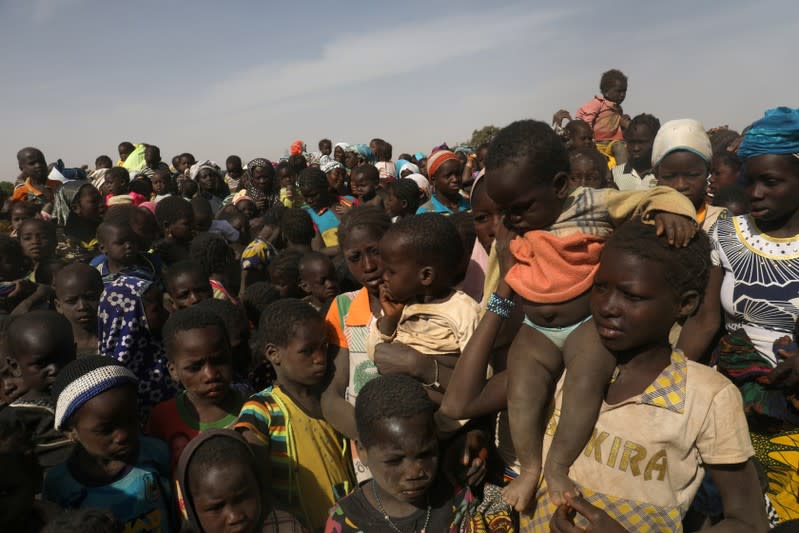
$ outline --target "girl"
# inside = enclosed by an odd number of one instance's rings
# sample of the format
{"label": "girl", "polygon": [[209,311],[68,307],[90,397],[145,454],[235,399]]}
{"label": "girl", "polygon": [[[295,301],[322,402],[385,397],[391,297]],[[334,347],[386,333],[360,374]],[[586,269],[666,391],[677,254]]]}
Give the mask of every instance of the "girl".
{"label": "girl", "polygon": [[57,244],[56,229],[54,224],[38,218],[31,218],[23,221],[19,228],[18,235],[23,252],[30,262],[31,270],[28,279],[35,283],[49,284],[52,280],[53,275],[59,265],[53,260]]}
{"label": "girl", "polygon": [[[247,166],[247,174],[242,179],[244,187],[247,191],[249,197],[253,199],[258,209],[261,213],[273,207],[279,203],[278,195],[275,192],[275,169],[270,161],[264,158],[257,158],[250,161]],[[239,184],[240,191],[243,184]]]}
{"label": "girl", "polygon": [[222,198],[228,195],[218,196],[218,192],[220,188],[221,178],[216,166],[209,161],[203,161],[192,166],[191,175],[198,185],[198,195],[206,199],[209,203],[214,214],[216,214],[222,207]]}

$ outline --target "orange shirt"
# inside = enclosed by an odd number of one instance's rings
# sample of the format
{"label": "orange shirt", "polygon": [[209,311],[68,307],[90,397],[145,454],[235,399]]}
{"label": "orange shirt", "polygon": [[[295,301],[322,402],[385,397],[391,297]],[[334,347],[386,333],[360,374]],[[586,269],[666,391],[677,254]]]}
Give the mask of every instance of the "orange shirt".
{"label": "orange shirt", "polygon": [[54,200],[54,191],[60,187],[62,183],[58,181],[48,179],[44,188],[42,189],[32,183],[29,177],[24,182],[15,188],[11,198],[12,201],[29,201],[31,196],[44,203],[52,203]]}

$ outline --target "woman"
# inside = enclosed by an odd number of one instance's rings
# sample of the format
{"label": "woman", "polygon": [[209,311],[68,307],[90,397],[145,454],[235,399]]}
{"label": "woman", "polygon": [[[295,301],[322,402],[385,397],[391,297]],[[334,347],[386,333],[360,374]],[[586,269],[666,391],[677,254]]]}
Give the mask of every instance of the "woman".
{"label": "woman", "polygon": [[799,110],[782,107],[770,110],[747,131],[738,150],[738,155],[743,161],[742,173],[746,191],[752,203],[751,214],[720,219],[710,234],[714,249],[713,254],[714,268],[701,312],[686,323],[678,345],[692,358],[704,355],[711,344],[723,308],[726,333],[715,353],[719,370],[736,383],[740,389],[755,451],[767,474],[768,496],[781,520],[799,518],[799,418],[794,396],[799,376],[799,357],[786,357],[794,354],[780,349],[777,340],[784,336],[792,336],[799,308],[796,296],[799,291]]}
{"label": "woman", "polygon": [[198,195],[206,199],[211,207],[213,213],[216,214],[223,206],[224,191],[227,187],[223,182],[217,166],[212,162],[207,160],[196,163],[191,167],[190,172],[191,179],[197,183],[198,189]]}
{"label": "woman", "polygon": [[54,213],[60,226],[64,228],[65,238],[61,239],[56,249],[56,255],[66,262],[88,262],[98,254],[98,244],[96,238],[96,230],[102,219],[104,207],[100,193],[91,183],[80,180],[74,180],[66,183],[56,191]]}

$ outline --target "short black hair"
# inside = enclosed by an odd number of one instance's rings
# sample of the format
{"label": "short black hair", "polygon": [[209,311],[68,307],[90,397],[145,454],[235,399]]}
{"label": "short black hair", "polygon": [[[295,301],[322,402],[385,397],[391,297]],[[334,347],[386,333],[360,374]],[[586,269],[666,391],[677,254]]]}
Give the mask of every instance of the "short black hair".
{"label": "short black hair", "polygon": [[443,280],[449,281],[459,265],[464,253],[463,243],[455,225],[449,218],[437,213],[424,213],[417,215],[403,218],[398,221],[384,234],[383,239],[401,241],[405,251],[417,264],[433,266],[436,270],[436,276]]}
{"label": "short black hair", "polygon": [[101,155],[96,158],[95,163],[95,167],[99,167],[101,164],[112,165],[113,165],[113,162],[111,158],[107,155]]}
{"label": "short black hair", "polygon": [[[210,298],[197,303],[194,307],[215,313],[222,321],[228,334],[231,343],[233,343],[233,336],[236,332],[241,330],[242,319],[244,318],[244,309],[228,300],[214,298]],[[244,332],[249,332],[248,328],[244,328]]]}
{"label": "short black hair", "polygon": [[718,151],[714,151],[712,160],[711,161],[711,166],[714,161],[720,162],[724,165],[729,167],[739,173],[743,165],[743,162],[736,152],[727,150],[725,146],[724,148]]}
{"label": "short black hair", "polygon": [[365,384],[358,395],[355,407],[355,419],[359,440],[364,447],[370,447],[376,444],[375,426],[378,421],[393,418],[406,418],[419,414],[429,414],[432,422],[436,406],[429,398],[423,385],[418,381],[408,376],[400,374],[393,374],[376,377]]}
{"label": "short black hair", "polygon": [[41,226],[46,232],[48,237],[50,238],[50,242],[53,246],[57,245],[57,232],[55,223],[41,219],[42,218],[30,217],[32,218],[27,218],[22,221],[18,229],[18,234],[22,234],[22,228],[27,225],[33,224]]}
{"label": "short black hair", "polygon": [[242,302],[249,321],[253,324],[258,324],[263,310],[270,304],[280,299],[280,294],[269,282],[261,281],[249,285],[245,290],[242,298]]}
{"label": "short black hair", "polygon": [[406,202],[408,211],[414,213],[418,208],[421,202],[421,192],[416,182],[410,179],[405,179],[399,178],[388,183],[383,187],[387,193],[392,194],[401,201]]}
{"label": "short black hair", "polygon": [[310,264],[314,262],[319,261],[333,265],[332,259],[320,252],[316,251],[308,251],[302,255],[298,264],[298,270],[301,280],[302,276],[302,271]]}
{"label": "short black hair", "polygon": [[179,155],[179,159],[186,158],[190,160],[191,160],[192,164],[197,162],[196,161],[195,157],[192,153],[184,152]]}
{"label": "short black hair", "polygon": [[751,201],[743,186],[736,184],[730,184],[719,189],[715,194],[713,198],[713,205],[716,206],[726,207],[729,203],[738,203],[745,207],[748,212],[751,208]]}
{"label": "short black hair", "polygon": [[628,79],[624,73],[617,69],[610,69],[602,74],[600,82],[600,91],[603,93],[610,89],[614,83],[619,82],[627,83]]}
{"label": "short black hair", "polygon": [[136,148],[135,147],[132,142],[126,141],[122,141],[124,142],[119,143],[118,148],[126,148],[132,151]]}
{"label": "short black hair", "polygon": [[634,127],[643,126],[647,127],[651,133],[653,138],[656,136],[661,126],[660,120],[652,114],[642,113],[632,118],[629,125],[625,131],[630,131]]}
{"label": "short black hair", "polygon": [[318,142],[318,147],[321,152],[323,145],[328,145],[332,147],[332,142],[330,139],[324,138]]}
{"label": "short black hair", "polygon": [[238,163],[239,166],[242,166],[242,161],[240,157],[236,155],[231,155],[227,157],[226,162],[226,166],[229,164],[233,163],[234,164]]}
{"label": "short black hair", "polygon": [[288,208],[283,212],[280,224],[281,232],[288,241],[293,244],[310,245],[315,235],[314,225],[310,215],[306,210],[299,208]]}
{"label": "short black hair", "polygon": [[608,180],[609,176],[608,159],[594,147],[584,147],[582,148],[576,148],[569,151],[570,167],[571,169],[571,162],[576,159],[583,158],[590,160],[595,166],[602,176],[604,180]]}
{"label": "short black hair", "polygon": [[23,269],[26,260],[19,240],[6,234],[0,234],[0,256],[11,259],[17,263],[17,272],[14,279],[4,279],[0,281],[15,281],[16,277],[24,275]]}
{"label": "short black hair", "polygon": [[344,247],[354,229],[360,227],[367,227],[374,231],[378,238],[382,237],[392,224],[390,218],[383,208],[375,206],[364,206],[351,209],[343,215],[338,228],[338,237],[340,246]]}
{"label": "short black hair", "polygon": [[564,143],[549,125],[543,122],[532,120],[521,120],[512,123],[499,131],[491,143],[485,165],[487,170],[495,169],[507,164],[519,165],[529,165],[534,179],[550,183],[557,173],[569,171],[569,161],[568,152]]}
{"label": "short black hair", "polygon": [[393,153],[393,146],[385,140],[378,138],[376,138],[371,141],[375,147],[374,153],[377,161],[386,161],[391,160]]}
{"label": "short black hair", "polygon": [[[245,465],[249,471],[256,472],[256,465],[254,456],[248,445],[240,440],[222,435],[215,435],[208,438],[195,449],[187,466],[185,476],[185,483],[188,488],[196,482],[197,478],[214,467],[227,466],[234,464]],[[188,494],[189,499],[195,495]],[[255,473],[256,481],[259,477]]]}
{"label": "short black hair", "polygon": [[174,283],[177,278],[186,274],[197,274],[204,278],[208,277],[201,265],[194,261],[190,260],[181,260],[170,265],[163,270],[163,278],[165,287],[168,292],[172,292]]}
{"label": "short black hair", "polygon": [[38,345],[49,349],[52,355],[59,354],[59,358],[66,360],[74,359],[76,350],[72,327],[69,321],[62,314],[49,310],[33,310],[16,318],[7,331],[8,345],[12,357],[16,357],[20,351],[25,350],[28,341],[26,337],[29,330],[39,331],[42,335],[39,335]]}
{"label": "short black hair", "polygon": [[294,154],[296,155],[291,155],[288,159],[288,163],[296,172],[300,172],[308,167],[307,161],[303,155],[299,154]]}
{"label": "short black hair", "polygon": [[129,190],[130,192],[134,192],[140,194],[145,197],[148,202],[153,192],[153,188],[150,179],[142,175],[140,175],[130,183]]}
{"label": "short black hair", "polygon": [[130,175],[127,169],[123,167],[115,166],[108,170],[106,177],[106,181],[110,183],[111,182],[118,179],[123,181],[126,183],[130,183]]}
{"label": "short black hair", "polygon": [[83,533],[87,531],[94,533],[124,533],[125,527],[114,516],[110,511],[102,509],[92,508],[77,508],[62,511],[48,523],[41,531],[41,533]]}
{"label": "short black hair", "polygon": [[286,161],[281,161],[275,168],[276,173],[283,171],[287,171],[287,175],[294,176],[296,177],[297,173],[295,169]]}
{"label": "short black hair", "polygon": [[224,238],[214,233],[201,233],[194,238],[190,244],[189,255],[190,259],[198,264],[209,277],[213,274],[224,273],[233,260],[232,252]]}
{"label": "short black hair", "polygon": [[586,128],[587,130],[592,131],[591,126],[586,122],[580,119],[576,119],[568,122],[564,128],[564,129],[570,136],[576,133],[578,129],[582,128]]}
{"label": "short black hair", "polygon": [[289,249],[278,254],[267,266],[270,277],[280,277],[293,282],[294,286],[299,283],[299,263],[303,253],[301,250]]}
{"label": "short black hair", "polygon": [[312,188],[316,190],[324,191],[330,188],[326,175],[320,168],[314,167],[303,168],[299,174],[298,179],[299,188]]}
{"label": "short black hair", "polygon": [[224,322],[220,316],[212,311],[196,305],[190,307],[178,310],[171,314],[163,326],[162,335],[165,350],[168,359],[172,360],[175,347],[175,340],[178,333],[185,331],[215,327],[219,331],[225,346],[229,346],[230,344],[228,332]]}
{"label": "short black hair", "polygon": [[688,245],[680,248],[669,245],[665,235],[657,236],[655,225],[643,223],[639,218],[625,223],[615,230],[606,243],[602,253],[607,254],[607,250],[614,249],[629,253],[639,258],[652,261],[661,265],[669,287],[679,295],[687,291],[694,290],[703,295],[708,282],[711,263],[710,255],[711,247],[706,232],[698,231]]}
{"label": "short black hair", "polygon": [[380,179],[379,171],[374,165],[370,164],[366,164],[355,167],[353,170],[352,168],[351,176],[351,180],[354,180],[356,174],[362,175],[370,181],[374,183],[379,183]]}
{"label": "short black hair", "polygon": [[298,299],[289,298],[279,300],[267,306],[262,312],[256,337],[257,354],[263,355],[268,344],[272,344],[279,347],[286,347],[299,326],[310,321],[324,321],[323,317],[308,303]]}

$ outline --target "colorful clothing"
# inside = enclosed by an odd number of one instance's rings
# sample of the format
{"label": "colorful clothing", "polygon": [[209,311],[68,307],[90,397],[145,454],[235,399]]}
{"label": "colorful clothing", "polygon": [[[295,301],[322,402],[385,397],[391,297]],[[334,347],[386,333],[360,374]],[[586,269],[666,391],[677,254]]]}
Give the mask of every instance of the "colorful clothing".
{"label": "colorful clothing", "polygon": [[121,472],[119,478],[105,485],[84,485],[73,476],[71,462],[62,463],[49,471],[44,480],[43,497],[65,508],[94,508],[109,509],[116,518],[123,523],[126,532],[158,532],[167,533],[177,530],[172,527],[171,504],[171,492],[168,467],[168,452],[163,442],[146,437],[141,437],[139,453],[135,464],[129,465]]}
{"label": "colorful clothing", "polygon": [[177,391],[177,387],[170,377],[167,368],[167,361],[161,340],[155,337],[149,330],[142,300],[143,294],[152,287],[152,282],[133,277],[123,275],[110,282],[106,282],[98,308],[98,328],[99,354],[114,358],[132,371],[137,376],[140,415],[145,419],[151,408],[157,404],[174,396]]}
{"label": "colorful clothing", "polygon": [[139,259],[136,264],[124,268],[116,273],[111,273],[109,269],[106,254],[97,255],[89,264],[94,267],[99,271],[104,282],[109,283],[122,276],[133,277],[144,280],[151,281],[157,281],[160,275],[162,265],[159,257],[148,253],[139,254]]}
{"label": "colorful clothing", "polygon": [[[187,404],[187,391],[181,390],[176,397],[162,402],[155,406],[149,416],[144,432],[148,435],[158,438],[169,446],[171,471],[174,472],[181,454],[187,443],[201,432],[210,429],[217,429],[232,428],[236,421],[238,413],[225,415],[222,419],[208,423],[203,423],[196,417]],[[231,389],[230,393],[239,396],[238,391]]]}
{"label": "colorful clothing", "polygon": [[621,115],[619,105],[602,97],[596,96],[593,99],[579,108],[576,114],[576,119],[581,120],[590,125],[593,131],[594,139],[598,141],[611,140],[623,140],[623,134],[621,126]]}
{"label": "colorful clothing", "polygon": [[[417,209],[416,214],[420,214],[430,212],[444,214],[453,214],[453,211],[439,201],[437,194],[433,194],[429,200],[423,204]],[[462,196],[459,196],[458,203],[457,212],[469,211],[471,208],[469,200]]]}
{"label": "colorful clothing", "polygon": [[[741,464],[754,454],[741,404],[741,397],[735,385],[709,367],[687,360],[681,352],[673,351],[670,363],[641,394],[615,404],[602,404],[593,434],[583,452],[571,467],[570,475],[588,501],[606,512],[628,530],[638,532],[682,532],[682,520],[702,482],[706,465]],[[533,516],[522,516],[521,532],[549,532],[549,523],[555,509],[542,481]],[[545,431],[544,456],[548,452],[559,420],[563,397],[563,377],[556,388],[554,411]],[[584,519],[577,515],[577,526],[586,527]]]}
{"label": "colorful clothing", "polygon": [[278,386],[268,388],[254,395],[244,404],[235,427],[239,431],[250,431],[268,450],[271,466],[270,485],[277,503],[297,517],[308,527],[313,530],[323,527],[327,518],[327,512],[336,500],[348,493],[352,484],[352,478],[348,462],[345,457],[347,452],[346,445],[330,424],[323,419],[310,416]]}
{"label": "colorful clothing", "polygon": [[278,252],[272,244],[259,238],[255,238],[250,243],[243,251],[241,257],[241,268],[243,271],[252,270],[265,272],[272,259]]}
{"label": "colorful clothing", "polygon": [[212,295],[214,299],[226,300],[238,306],[238,299],[234,296],[226,289],[222,283],[217,280],[213,279],[209,279],[209,283],[212,289]]}
{"label": "colorful clothing", "polygon": [[[338,228],[340,221],[338,217],[331,208],[323,208],[317,211],[308,206],[303,207],[310,215],[314,224],[315,228],[321,237],[326,247],[338,246]],[[337,203],[346,207],[352,207],[355,198],[349,196],[340,196]]]}
{"label": "colorful clothing", "polygon": [[60,181],[47,179],[46,184],[42,187],[38,185],[34,185],[28,177],[24,182],[16,186],[11,197],[10,201],[23,201],[33,203],[41,207],[48,203],[53,204],[55,200],[54,192],[63,185]]}

